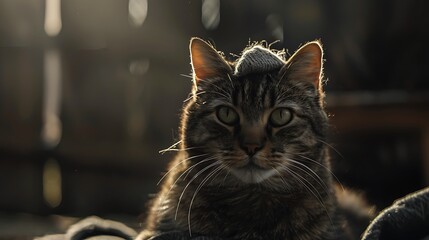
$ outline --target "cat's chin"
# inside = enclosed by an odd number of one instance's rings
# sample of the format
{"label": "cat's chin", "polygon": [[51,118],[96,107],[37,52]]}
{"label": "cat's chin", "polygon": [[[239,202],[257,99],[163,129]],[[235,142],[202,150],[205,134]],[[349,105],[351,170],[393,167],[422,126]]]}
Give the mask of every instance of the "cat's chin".
{"label": "cat's chin", "polygon": [[274,169],[266,169],[253,165],[248,165],[239,168],[235,168],[231,169],[231,173],[240,180],[245,183],[252,184],[260,183],[274,175],[277,171]]}

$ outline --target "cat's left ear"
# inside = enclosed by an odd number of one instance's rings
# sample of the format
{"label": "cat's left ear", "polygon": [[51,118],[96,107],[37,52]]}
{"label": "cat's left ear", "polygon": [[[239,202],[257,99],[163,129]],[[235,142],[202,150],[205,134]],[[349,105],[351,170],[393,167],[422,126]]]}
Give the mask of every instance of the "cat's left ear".
{"label": "cat's left ear", "polygon": [[323,66],[323,52],[321,44],[317,41],[313,41],[306,44],[297,50],[290,58],[280,72],[281,76],[286,77],[291,81],[303,81],[308,82],[314,85],[317,90],[321,90],[321,82]]}
{"label": "cat's left ear", "polygon": [[218,52],[210,45],[204,41],[198,38],[192,38],[190,42],[190,48],[191,62],[196,83],[202,79],[209,79],[215,77],[226,77],[228,73],[232,73],[232,70],[230,66]]}

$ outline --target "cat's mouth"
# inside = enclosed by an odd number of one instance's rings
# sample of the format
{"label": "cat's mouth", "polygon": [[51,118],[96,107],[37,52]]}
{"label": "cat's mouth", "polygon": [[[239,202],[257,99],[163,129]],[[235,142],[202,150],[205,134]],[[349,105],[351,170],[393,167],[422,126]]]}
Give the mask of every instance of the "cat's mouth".
{"label": "cat's mouth", "polygon": [[276,173],[276,169],[270,169],[264,168],[258,165],[252,161],[249,162],[249,163],[243,166],[231,169],[231,173],[235,176],[242,181],[246,183],[259,183],[267,179],[272,176]]}

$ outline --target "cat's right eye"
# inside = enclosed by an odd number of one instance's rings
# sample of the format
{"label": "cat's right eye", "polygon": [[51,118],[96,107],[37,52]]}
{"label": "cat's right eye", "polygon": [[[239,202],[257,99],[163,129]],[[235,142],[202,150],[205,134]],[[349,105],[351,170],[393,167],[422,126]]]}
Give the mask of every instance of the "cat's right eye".
{"label": "cat's right eye", "polygon": [[283,126],[287,124],[291,121],[292,117],[292,113],[290,109],[286,108],[277,108],[271,113],[269,121],[270,121],[271,125],[275,127],[279,127]]}
{"label": "cat's right eye", "polygon": [[226,106],[221,106],[217,108],[216,115],[219,120],[220,121],[225,124],[228,125],[232,126],[236,124],[238,122],[239,118],[238,114],[233,108]]}

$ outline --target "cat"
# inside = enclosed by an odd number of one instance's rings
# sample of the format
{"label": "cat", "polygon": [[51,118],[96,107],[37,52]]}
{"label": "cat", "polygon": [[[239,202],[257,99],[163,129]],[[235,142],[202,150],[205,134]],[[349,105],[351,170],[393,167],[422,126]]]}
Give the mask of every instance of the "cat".
{"label": "cat", "polygon": [[[357,239],[364,229],[356,231],[349,223],[341,201],[337,196],[346,194],[343,189],[337,187],[330,169],[329,146],[326,142],[329,128],[328,117],[324,110],[324,93],[322,88],[323,72],[323,50],[319,41],[309,42],[298,49],[289,59],[285,60],[284,51],[276,51],[258,44],[247,47],[236,61],[230,62],[210,44],[198,38],[192,38],[190,44],[191,63],[193,71],[193,89],[184,107],[181,122],[179,148],[176,156],[170,165],[160,191],[154,200],[148,215],[146,228],[137,239],[142,240],[161,234],[160,239],[284,239],[292,240],[343,239]],[[368,217],[364,211],[364,220]]]}

